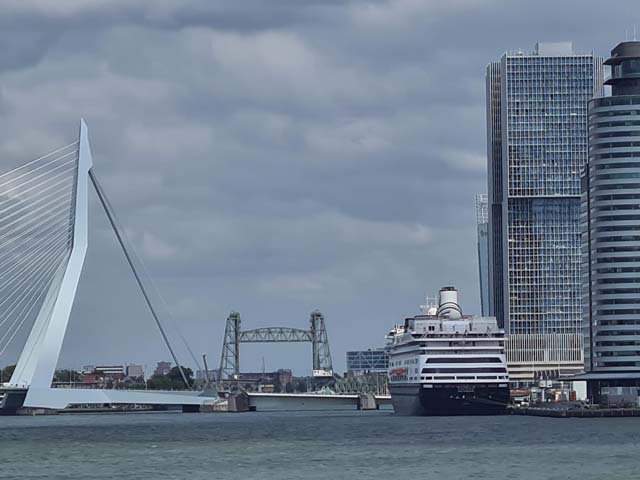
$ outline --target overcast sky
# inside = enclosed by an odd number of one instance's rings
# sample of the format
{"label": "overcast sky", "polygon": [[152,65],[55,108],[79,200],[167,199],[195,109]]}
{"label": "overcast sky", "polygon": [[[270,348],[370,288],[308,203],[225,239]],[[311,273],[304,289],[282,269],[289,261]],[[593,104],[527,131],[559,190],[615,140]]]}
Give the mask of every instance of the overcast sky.
{"label": "overcast sky", "polygon": [[[225,320],[231,309],[240,311],[244,327],[275,326],[308,327],[309,312],[318,307],[325,315],[335,368],[344,370],[346,350],[383,346],[386,330],[410,314],[442,285],[457,285],[465,312],[479,313],[474,194],[486,191],[484,67],[507,50],[531,50],[537,41],[573,41],[577,51],[606,55],[640,19],[638,0],[609,2],[583,1],[397,0],[393,1],[293,0],[238,1],[4,0],[0,16],[0,116],[0,167],[4,170],[74,140],[81,115],[89,125],[95,169],[120,218],[194,352],[208,354],[211,366],[218,366]],[[101,212],[93,205],[89,254],[60,364],[66,366],[102,363],[141,363],[150,367],[168,357]],[[242,348],[242,370],[271,369],[289,367],[299,374],[311,372],[310,345],[248,346]]]}

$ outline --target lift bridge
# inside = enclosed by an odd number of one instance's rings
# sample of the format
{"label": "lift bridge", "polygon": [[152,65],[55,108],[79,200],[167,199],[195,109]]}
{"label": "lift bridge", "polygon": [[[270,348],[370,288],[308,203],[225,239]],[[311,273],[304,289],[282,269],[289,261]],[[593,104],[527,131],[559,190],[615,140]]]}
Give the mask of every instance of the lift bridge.
{"label": "lift bridge", "polygon": [[323,315],[317,310],[310,314],[310,326],[308,330],[286,327],[267,327],[241,331],[241,320],[239,312],[232,312],[227,319],[226,324],[219,373],[220,385],[239,379],[240,371],[240,343],[297,343],[304,342],[312,344],[312,356],[313,376],[317,378],[333,378],[333,370],[327,334]]}

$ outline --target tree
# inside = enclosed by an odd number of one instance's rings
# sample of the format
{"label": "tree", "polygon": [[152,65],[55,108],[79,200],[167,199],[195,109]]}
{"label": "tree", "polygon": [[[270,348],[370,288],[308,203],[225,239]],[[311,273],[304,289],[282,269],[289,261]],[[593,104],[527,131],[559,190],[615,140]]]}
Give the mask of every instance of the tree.
{"label": "tree", "polygon": [[[176,367],[172,367],[167,376],[171,382],[173,390],[183,390],[188,388],[185,384],[179,367],[175,366]],[[189,386],[193,385],[193,372],[190,368],[182,367],[184,375],[189,383]]]}
{"label": "tree", "polygon": [[153,375],[147,382],[147,388],[151,390],[172,390],[172,382],[168,375]]}
{"label": "tree", "polygon": [[277,375],[273,378],[273,382],[274,392],[277,393],[281,393],[282,391],[282,385],[280,381],[280,379],[278,375]]}
{"label": "tree", "polygon": [[299,379],[297,383],[297,391],[301,393],[306,393],[307,391],[307,386],[306,382],[302,379]]}
{"label": "tree", "polygon": [[292,382],[289,382],[285,384],[285,392],[288,393],[294,393],[294,386]]}

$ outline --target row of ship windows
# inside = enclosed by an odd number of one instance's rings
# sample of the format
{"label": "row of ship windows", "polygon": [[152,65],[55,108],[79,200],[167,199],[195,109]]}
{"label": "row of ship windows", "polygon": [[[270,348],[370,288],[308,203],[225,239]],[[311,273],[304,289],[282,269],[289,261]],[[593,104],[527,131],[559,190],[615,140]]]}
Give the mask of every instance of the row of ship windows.
{"label": "row of ship windows", "polygon": [[507,373],[507,369],[504,367],[470,367],[466,368],[462,367],[456,368],[450,368],[443,367],[439,368],[423,368],[421,372],[423,374],[436,374],[459,373]]}
{"label": "row of ship windows", "polygon": [[[425,362],[426,364],[439,363],[449,364],[454,363],[501,363],[501,359],[498,357],[429,357]],[[395,362],[390,362],[389,366],[396,366],[404,364],[399,361]],[[420,361],[416,358],[414,362],[410,362],[416,365]],[[450,352],[443,352],[446,353],[452,353]]]}
{"label": "row of ship windows", "polygon": [[389,378],[391,382],[397,381],[418,380],[419,378],[422,380],[484,380],[484,381],[497,379],[498,380],[508,380],[508,376],[506,375],[487,376],[483,376],[480,377],[467,375],[445,376],[436,376],[438,377],[430,376],[415,377],[399,376],[390,376]]}
{"label": "row of ship windows", "polygon": [[391,366],[396,366],[417,364],[420,361],[416,358],[412,358],[414,359],[407,359],[403,360],[393,361],[388,364]]}
{"label": "row of ship windows", "polygon": [[422,376],[421,379],[424,380],[484,380],[484,381],[496,379],[499,380],[508,380],[508,375],[487,376],[483,376],[479,377],[475,376],[462,376],[458,375],[456,376],[440,376],[434,377]]}

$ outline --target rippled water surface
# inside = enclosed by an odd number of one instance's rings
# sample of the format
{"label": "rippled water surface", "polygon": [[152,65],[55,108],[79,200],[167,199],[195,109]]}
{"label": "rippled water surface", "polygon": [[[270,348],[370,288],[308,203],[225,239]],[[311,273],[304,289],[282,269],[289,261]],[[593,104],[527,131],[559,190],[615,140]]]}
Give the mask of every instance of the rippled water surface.
{"label": "rippled water surface", "polygon": [[463,478],[486,479],[640,479],[640,418],[598,419],[556,419],[513,416],[493,417],[398,417],[389,412],[313,413],[182,414],[174,413],[138,414],[68,415],[45,417],[0,417],[0,479],[223,479],[452,479]]}

